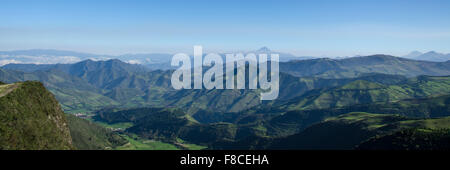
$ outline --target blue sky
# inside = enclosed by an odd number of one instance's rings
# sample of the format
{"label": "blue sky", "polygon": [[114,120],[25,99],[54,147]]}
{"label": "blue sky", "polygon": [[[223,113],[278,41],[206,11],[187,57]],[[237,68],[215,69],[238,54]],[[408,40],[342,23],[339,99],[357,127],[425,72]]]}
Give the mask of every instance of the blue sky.
{"label": "blue sky", "polygon": [[450,1],[446,0],[328,0],[295,1],[233,0],[178,1],[170,0],[159,1],[140,0],[66,0],[0,0],[0,50],[34,49],[38,48],[70,50],[106,54],[161,52],[173,53],[184,52],[192,53],[192,45],[203,45],[205,51],[225,52],[239,50],[253,50],[265,46],[277,51],[289,52],[297,55],[322,56],[341,56],[364,55],[379,53],[402,55],[414,50],[425,51],[435,50],[439,52],[450,53]]}

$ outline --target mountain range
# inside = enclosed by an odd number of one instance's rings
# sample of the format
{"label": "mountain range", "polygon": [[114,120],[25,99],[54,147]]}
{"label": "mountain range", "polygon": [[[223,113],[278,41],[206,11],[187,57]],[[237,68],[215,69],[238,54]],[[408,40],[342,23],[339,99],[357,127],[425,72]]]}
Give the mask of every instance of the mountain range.
{"label": "mountain range", "polygon": [[447,68],[450,66],[450,62],[435,62],[414,60],[386,55],[374,55],[370,56],[354,57],[342,59],[332,59],[324,58],[280,63],[280,71],[288,73],[292,75],[302,77],[307,76],[311,76],[327,78],[335,78],[356,77],[365,73],[379,73],[397,75],[402,75],[410,77],[421,75],[450,75]]}
{"label": "mountain range", "polygon": [[[32,49],[28,50],[4,51],[0,51],[0,66],[11,64],[36,64],[40,65],[55,64],[71,64],[79,62],[85,60],[103,61],[113,59],[118,59],[131,64],[138,64],[143,65],[153,70],[162,69],[160,70],[175,69],[171,65],[171,59],[174,54],[164,53],[151,53],[133,54],[111,55],[101,55],[95,54],[61,50],[43,49]],[[310,59],[313,57],[300,57],[287,53],[275,52],[266,47],[259,48],[261,49],[250,51],[240,51],[240,53],[257,53],[255,54],[264,53],[269,53],[267,52],[278,53],[280,56],[280,61],[301,60],[306,59]],[[225,54],[218,54],[221,55],[225,60]]]}
{"label": "mountain range", "polygon": [[[73,64],[38,65],[28,64],[10,64],[3,66],[0,72],[0,80],[10,83],[28,80],[39,80],[52,92],[61,103],[64,110],[69,112],[88,111],[95,111],[102,107],[119,106],[125,107],[152,106],[175,106],[187,109],[191,114],[203,110],[211,110],[223,112],[238,112],[261,104],[257,90],[174,90],[171,86],[170,79],[172,70],[163,71],[159,70],[153,71],[144,66],[126,63],[115,59],[105,61],[97,61],[87,60]],[[376,55],[372,56],[336,60],[328,59],[316,59],[284,62],[280,62],[280,96],[277,102],[301,96],[305,93],[315,89],[333,88],[360,79],[372,79],[377,83],[385,79],[390,83],[410,77],[422,75],[430,75],[435,76],[450,75],[450,62],[429,62],[404,59],[391,56]],[[383,76],[383,74],[397,74],[395,77]]]}
{"label": "mountain range", "polygon": [[446,54],[440,53],[433,51],[431,51],[424,53],[418,51],[414,51],[408,54],[409,55],[403,56],[403,57],[416,60],[430,61],[441,62],[449,61],[450,59],[450,54]]}
{"label": "mountain range", "polygon": [[[96,61],[114,59],[118,59],[131,64],[139,64],[144,65],[154,70],[161,69],[166,70],[175,68],[170,65],[172,54],[166,53],[151,53],[131,54],[111,55],[107,55],[87,53],[63,50],[43,49],[31,49],[29,50],[0,51],[0,66],[11,64],[38,64],[42,65],[49,64],[70,64],[90,59]],[[444,62],[450,60],[450,54],[445,54],[432,51],[424,53],[418,51],[414,51],[401,57],[416,60],[440,62]],[[288,53],[273,51],[266,47],[261,47],[260,49],[247,51],[236,51],[232,53],[244,53],[242,54],[253,53],[257,54],[264,53],[275,53],[280,55],[280,62],[286,62],[296,60],[307,60],[317,58],[325,58],[323,57],[298,56]],[[353,57],[333,57],[336,59],[342,59],[353,58]],[[219,53],[224,59],[225,53]],[[354,57],[360,57],[359,55]]]}
{"label": "mountain range", "polygon": [[[436,140],[436,147],[444,148],[449,146],[439,144],[448,140],[445,127],[448,127],[450,84],[450,62],[437,62],[414,60],[384,55],[374,55],[341,59],[309,59],[280,62],[280,91],[278,99],[271,101],[260,101],[260,90],[240,89],[221,90],[191,89],[176,90],[172,88],[170,79],[173,69],[162,70],[139,64],[132,64],[116,59],[95,61],[90,59],[70,64],[8,64],[0,68],[0,81],[11,84],[1,84],[0,94],[7,94],[0,98],[9,108],[3,115],[12,116],[9,111],[22,105],[7,105],[11,103],[27,102],[22,120],[27,120],[32,113],[38,114],[40,107],[53,108],[54,111],[42,111],[55,113],[61,122],[46,127],[65,127],[62,133],[51,133],[59,137],[51,137],[49,131],[58,129],[36,129],[36,135],[44,138],[54,138],[65,142],[56,142],[54,147],[46,148],[42,145],[22,144],[23,148],[38,149],[62,148],[67,149],[91,149],[150,148],[183,149],[197,148],[222,149],[353,149],[395,147],[387,142],[408,142],[404,140],[394,140],[396,136],[403,136],[408,139],[417,137],[419,143],[426,137]],[[11,117],[3,121],[5,130],[14,136],[18,133],[5,125],[18,120]],[[19,93],[21,98],[35,99],[32,96],[44,96],[45,100],[21,101],[17,98],[7,97]],[[17,144],[8,137],[1,140],[4,146],[13,149]],[[21,92],[18,87],[35,87],[40,86],[34,91]],[[335,133],[350,137],[344,140],[332,135]],[[19,125],[25,127],[44,126],[39,124]],[[423,144],[424,148],[432,149],[434,145]],[[83,120],[71,114],[87,117]],[[406,148],[413,146],[405,143]],[[261,52],[269,49],[264,47]],[[404,145],[394,145],[399,148]],[[321,143],[321,139],[328,139]]]}

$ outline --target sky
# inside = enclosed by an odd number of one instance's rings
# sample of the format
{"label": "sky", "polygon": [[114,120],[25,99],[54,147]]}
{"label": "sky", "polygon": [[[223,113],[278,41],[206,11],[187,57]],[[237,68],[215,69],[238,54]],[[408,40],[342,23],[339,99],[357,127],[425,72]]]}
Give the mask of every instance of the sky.
{"label": "sky", "polygon": [[193,53],[193,45],[202,45],[205,52],[224,52],[242,50],[255,50],[265,45],[274,51],[286,52],[301,56],[346,56],[379,54],[404,55],[415,50],[426,52],[431,50],[450,54],[450,0],[331,0],[290,1],[276,0],[159,0],[56,0],[0,0],[0,50],[39,49],[55,49],[104,54],[145,53]]}

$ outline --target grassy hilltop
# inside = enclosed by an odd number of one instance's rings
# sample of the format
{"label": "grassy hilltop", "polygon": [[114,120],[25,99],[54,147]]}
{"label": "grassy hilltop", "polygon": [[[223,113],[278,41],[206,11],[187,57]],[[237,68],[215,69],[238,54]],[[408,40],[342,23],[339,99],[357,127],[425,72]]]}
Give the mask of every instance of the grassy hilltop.
{"label": "grassy hilltop", "polygon": [[74,149],[72,142],[66,118],[58,103],[52,94],[46,90],[44,86],[39,82],[34,82],[29,81],[21,83],[9,84],[0,85],[0,149],[58,149]]}

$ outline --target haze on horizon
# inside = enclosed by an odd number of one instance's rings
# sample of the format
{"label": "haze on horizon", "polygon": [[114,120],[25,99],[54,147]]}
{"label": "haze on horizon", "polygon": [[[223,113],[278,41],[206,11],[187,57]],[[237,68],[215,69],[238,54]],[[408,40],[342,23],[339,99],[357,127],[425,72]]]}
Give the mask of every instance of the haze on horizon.
{"label": "haze on horizon", "polygon": [[419,0],[372,0],[362,1],[350,0],[336,1],[330,0],[308,1],[272,1],[268,0],[256,1],[211,1],[201,0],[191,1],[171,0],[167,1],[115,0],[100,0],[95,2],[84,0],[68,0],[64,1],[50,0],[37,1],[27,0],[5,0],[0,7],[0,51],[31,49],[53,49],[115,55],[127,53],[192,53],[192,45],[203,45],[206,52],[226,52],[240,50],[255,50],[266,45],[275,51],[291,53],[300,56],[346,56],[380,54],[387,54],[401,56],[413,51],[434,51],[450,53],[450,1],[440,0],[423,1]]}

